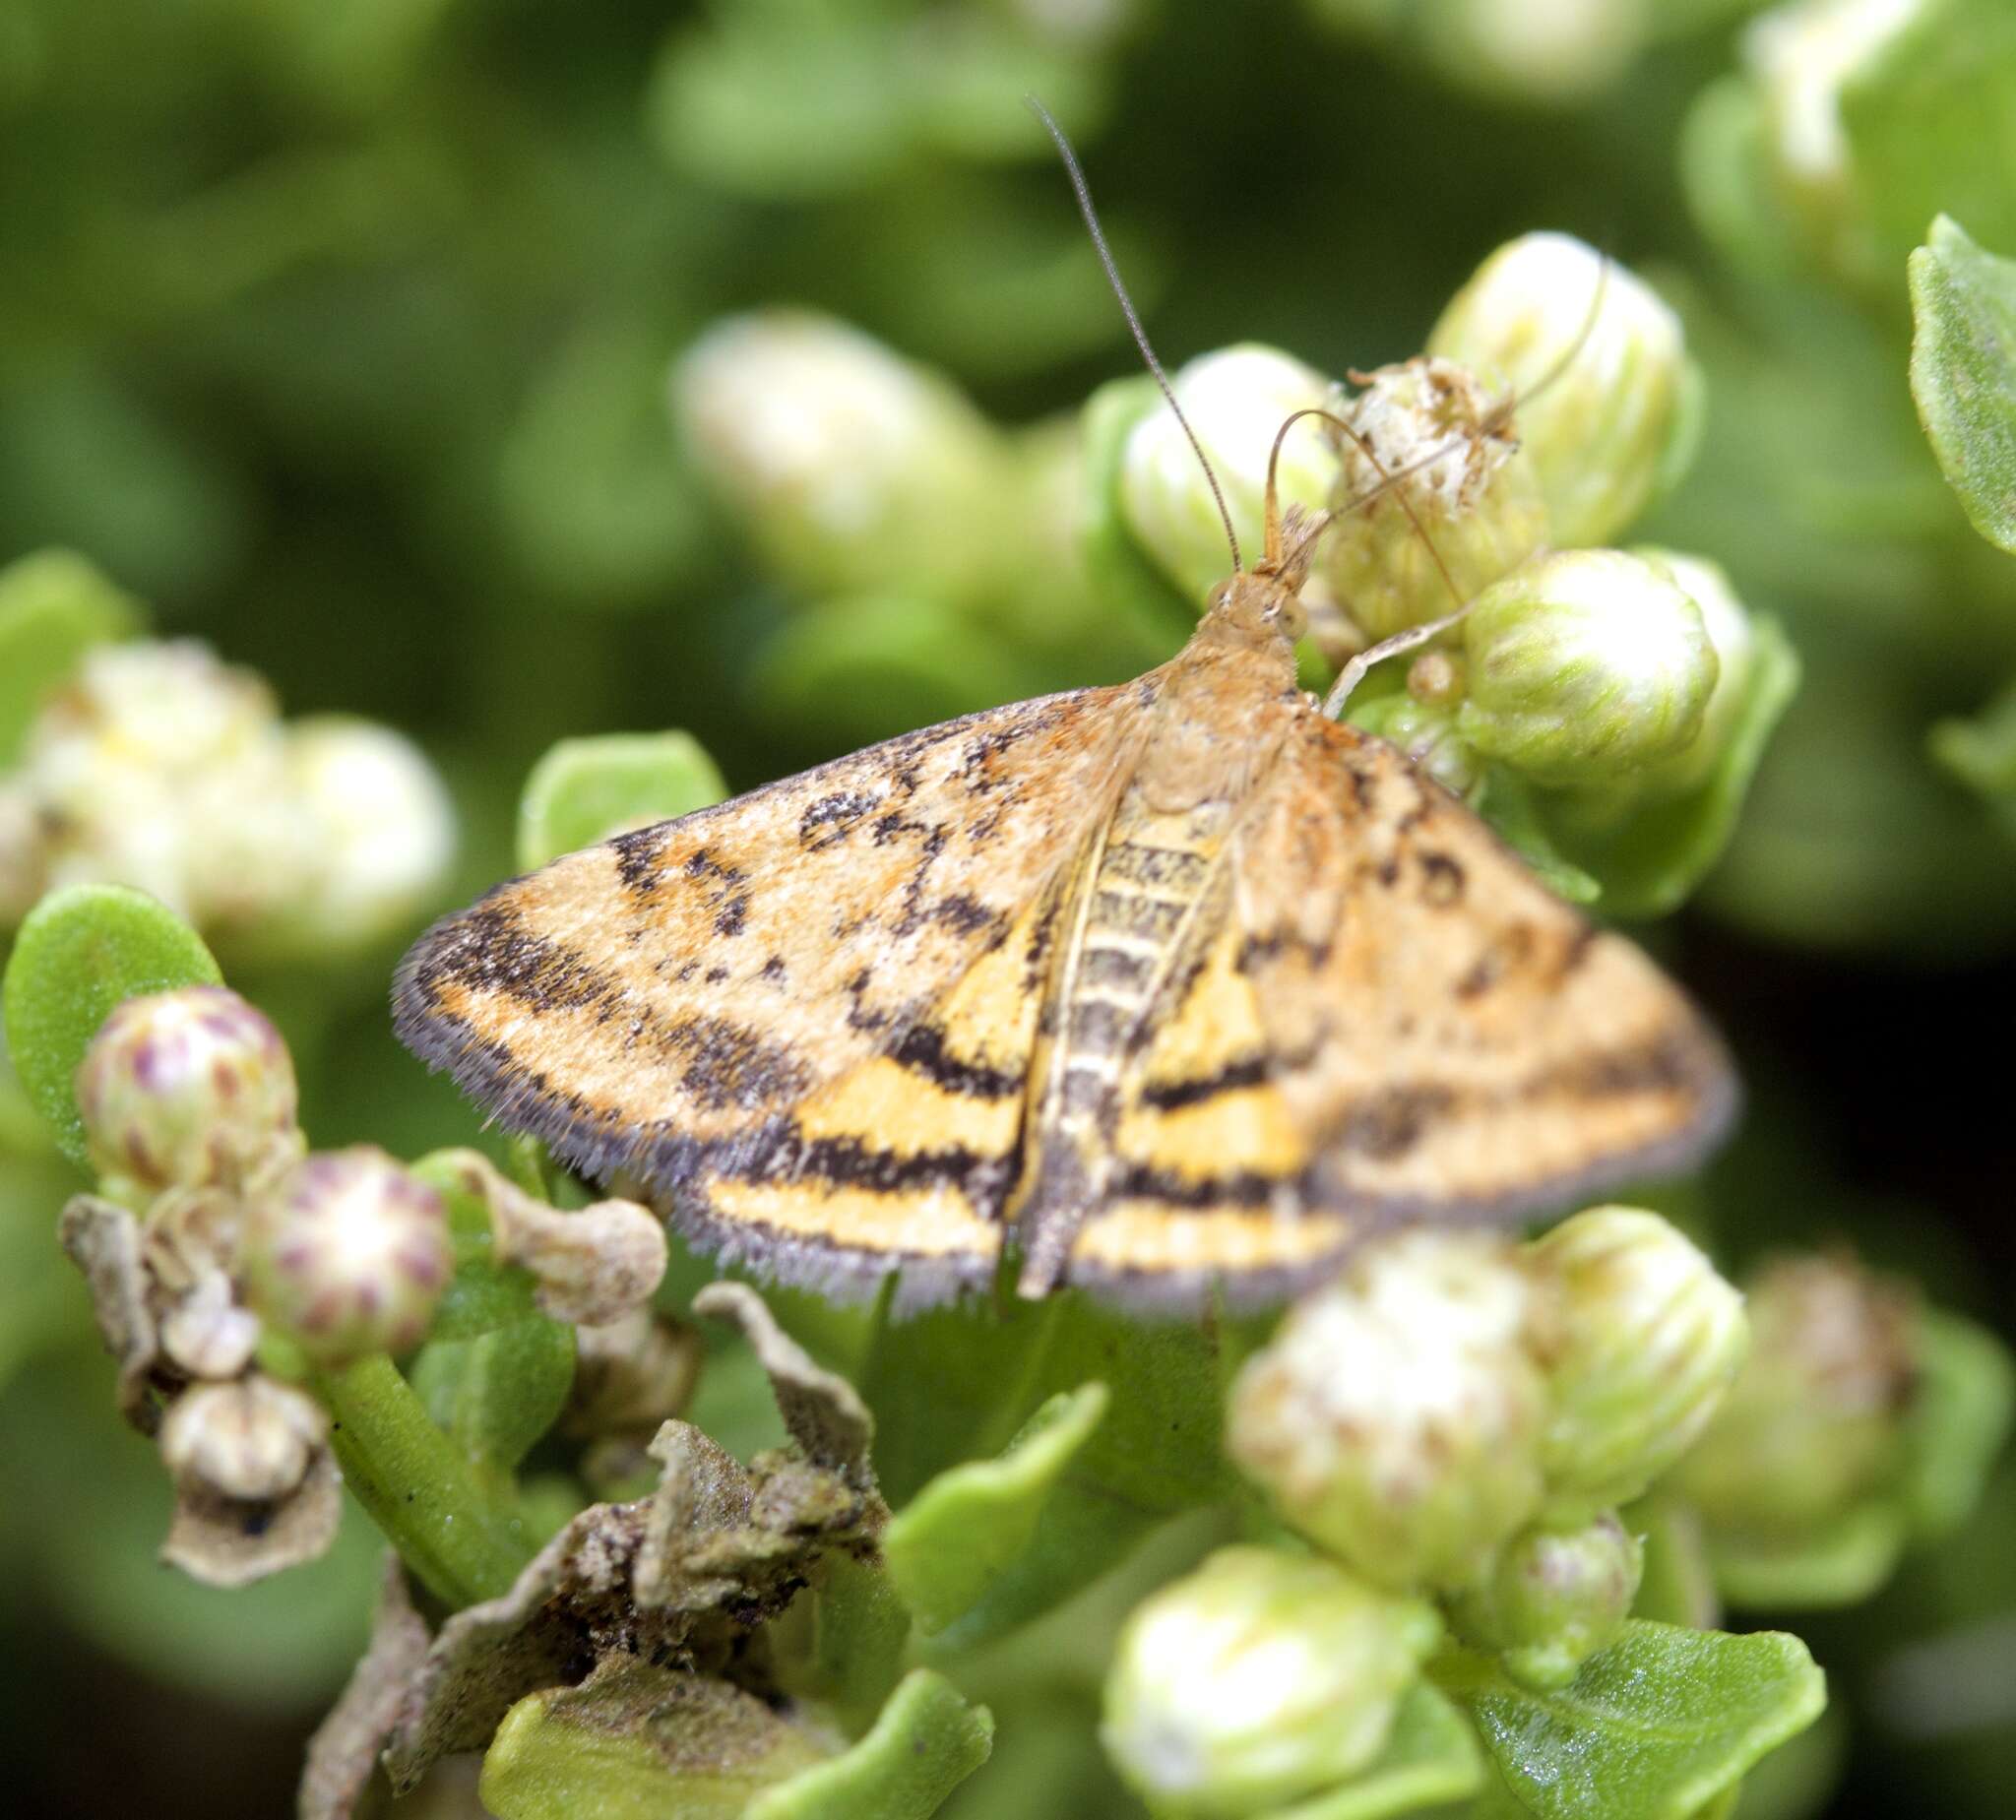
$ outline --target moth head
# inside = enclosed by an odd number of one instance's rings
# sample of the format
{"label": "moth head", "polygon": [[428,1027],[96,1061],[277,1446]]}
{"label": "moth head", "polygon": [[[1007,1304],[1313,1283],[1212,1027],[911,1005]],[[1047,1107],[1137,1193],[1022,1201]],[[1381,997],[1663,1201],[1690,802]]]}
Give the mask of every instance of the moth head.
{"label": "moth head", "polygon": [[1257,643],[1277,637],[1292,644],[1307,632],[1307,612],[1299,597],[1301,572],[1291,577],[1260,566],[1251,572],[1234,573],[1213,591],[1208,603],[1207,625]]}

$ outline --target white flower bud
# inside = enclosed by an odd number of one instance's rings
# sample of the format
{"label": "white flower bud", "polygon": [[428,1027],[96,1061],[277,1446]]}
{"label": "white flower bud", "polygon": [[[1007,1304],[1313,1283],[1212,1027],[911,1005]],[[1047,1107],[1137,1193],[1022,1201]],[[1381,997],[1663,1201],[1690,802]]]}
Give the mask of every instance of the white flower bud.
{"label": "white flower bud", "polygon": [[1449,304],[1428,339],[1429,352],[1459,361],[1525,398],[1510,428],[1530,453],[1546,503],[1550,539],[1557,546],[1595,545],[1607,540],[1646,508],[1670,465],[1676,438],[1692,435],[1693,389],[1679,318],[1639,279],[1571,235],[1533,232],[1497,249]]}
{"label": "white flower bud", "polygon": [[1613,550],[1574,550],[1539,557],[1483,592],[1461,626],[1470,665],[1469,695],[1458,717],[1458,729],[1477,749],[1553,784],[1613,784],[1684,750],[1698,737],[1718,674],[1718,659],[1697,605],[1662,568]]}
{"label": "white flower bud", "polygon": [[1735,595],[1726,572],[1711,560],[1663,548],[1643,545],[1630,553],[1666,572],[1696,604],[1717,660],[1716,680],[1703,713],[1700,730],[1690,742],[1669,758],[1649,767],[1640,782],[1645,793],[1668,796],[1685,794],[1707,781],[1721,759],[1740,720],[1753,677],[1755,635],[1748,611]]}
{"label": "white flower bud", "polygon": [[1593,94],[1623,75],[1643,45],[1648,31],[1647,0],[1419,0],[1411,23],[1438,69],[1468,88],[1523,99],[1564,104]]}
{"label": "white flower bud", "polygon": [[441,1197],[377,1148],[362,1145],[307,1157],[278,1188],[251,1208],[243,1242],[247,1293],[257,1311],[318,1363],[335,1368],[376,1351],[404,1352],[421,1337],[452,1270],[447,1215]]}
{"label": "white flower bud", "polygon": [[163,1460],[176,1479],[238,1501],[270,1501],[284,1496],[301,1484],[314,1454],[327,1435],[327,1417],[320,1406],[302,1393],[256,1372],[238,1382],[194,1385],[175,1400],[162,1420],[158,1442]]}
{"label": "white flower bud", "polygon": [[[1329,406],[1329,381],[1287,353],[1258,344],[1239,344],[1187,362],[1172,378],[1172,388],[1216,471],[1243,550],[1250,559],[1261,546],[1267,468],[1276,435],[1292,411]],[[1205,474],[1174,413],[1160,406],[1134,425],[1122,454],[1119,501],[1135,539],[1182,590],[1200,598],[1230,570],[1226,533]],[[1278,500],[1284,512],[1292,503],[1316,511],[1328,503],[1340,467],[1319,420],[1304,419],[1287,433],[1278,470]]]}
{"label": "white flower bud", "polygon": [[93,1164],[108,1181],[129,1183],[146,1193],[216,1185],[235,1191],[298,1155],[297,1093],[290,1057],[275,1026],[240,996],[220,986],[197,985],[126,1000],[113,1011],[94,1038],[78,1070],[76,1092]]}
{"label": "white flower bud", "polygon": [[451,805],[433,770],[412,743],[390,729],[359,720],[330,715],[293,723],[284,730],[285,779],[298,814],[312,833],[313,856],[293,900],[281,913],[295,940],[355,946],[396,929],[425,906],[440,885],[454,854],[455,827]]}
{"label": "white flower bud", "polygon": [[1536,1288],[1533,1346],[1545,1368],[1550,1407],[1543,1452],[1549,1512],[1561,1518],[1628,1502],[1686,1452],[1710,1422],[1742,1362],[1748,1339],[1741,1297],[1692,1242],[1656,1214],[1611,1205],[1578,1214],[1525,1247],[1524,1258]]}
{"label": "white flower bud", "polygon": [[1538,1510],[1542,1491],[1539,1450],[1545,1411],[1541,1375],[1524,1343],[1529,1297],[1527,1282],[1502,1245],[1469,1236],[1419,1233],[1378,1245],[1330,1286],[1295,1304],[1269,1345],[1247,1361],[1231,1389],[1227,1443],[1230,1456],[1271,1497],[1285,1520],[1383,1585],[1455,1585],[1472,1579],[1498,1544]]}
{"label": "white flower bud", "polygon": [[1643,1547],[1612,1511],[1606,1511],[1579,1528],[1529,1527],[1512,1539],[1494,1562],[1486,1579],[1458,1601],[1458,1619],[1465,1629],[1503,1654],[1507,1670],[1525,1685],[1540,1689],[1558,1688],[1573,1680],[1582,1663],[1615,1639],[1628,1615],[1642,1576]]}
{"label": "white flower bud", "polygon": [[1546,514],[1537,471],[1490,395],[1469,369],[1447,359],[1419,358],[1373,372],[1357,397],[1336,402],[1337,412],[1364,444],[1332,432],[1341,446],[1340,479],[1331,501],[1342,513],[1319,550],[1318,567],[1344,608],[1369,641],[1450,613],[1534,553],[1547,537]]}
{"label": "white flower bud", "polygon": [[673,411],[700,466],[777,567],[803,588],[828,592],[869,587],[898,576],[964,577],[990,553],[972,526],[982,520],[998,453],[990,426],[952,385],[843,323],[807,312],[777,310],[726,319],[710,329],[675,365],[671,385]]}
{"label": "white flower bud", "polygon": [[1161,1813],[1207,1816],[1245,1815],[1336,1786],[1366,1768],[1385,1746],[1399,1703],[1440,1638],[1434,1609],[1418,1600],[1381,1596],[1326,1561],[1255,1547],[1227,1547],[1136,1608],[1119,1636],[1105,1690],[1102,1739],[1118,1772]]}
{"label": "white flower bud", "polygon": [[1675,1481],[1711,1525],[1764,1538],[1795,1538],[1847,1511],[1862,1495],[1883,1485],[1898,1467],[1917,1372],[1917,1304],[1907,1288],[1866,1272],[1850,1258],[1815,1257],[1783,1261],[1763,1272],[1750,1287],[1748,1306],[1753,1343],[1748,1360],[1708,1432],[1676,1469]]}

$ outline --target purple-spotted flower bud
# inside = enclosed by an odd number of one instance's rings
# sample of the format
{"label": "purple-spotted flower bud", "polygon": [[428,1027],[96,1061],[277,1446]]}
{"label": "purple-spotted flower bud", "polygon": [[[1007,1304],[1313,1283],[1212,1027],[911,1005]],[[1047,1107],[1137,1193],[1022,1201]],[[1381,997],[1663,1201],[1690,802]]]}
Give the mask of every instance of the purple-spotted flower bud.
{"label": "purple-spotted flower bud", "polygon": [[1231,1391],[1226,1443],[1232,1458],[1270,1496],[1284,1519],[1377,1583],[1399,1587],[1460,1585],[1474,1578],[1502,1541],[1537,1512],[1542,1494],[1539,1450],[1545,1409],[1540,1373],[1526,1348],[1529,1285],[1504,1246],[1465,1236],[1419,1232],[1377,1247],[1291,1311],[1271,1343],[1245,1363]]}
{"label": "purple-spotted flower bud", "polygon": [[248,1188],[299,1154],[296,1084],[288,1051],[275,1027],[242,997],[220,986],[196,985],[126,1000],[113,1011],[91,1043],[78,1070],[76,1093],[93,1162],[106,1180],[151,1195],[172,1188]]}
{"label": "purple-spotted flower bud", "polygon": [[1333,407],[1357,435],[1353,440],[1338,433],[1342,470],[1332,503],[1341,513],[1318,551],[1318,569],[1348,615],[1369,642],[1453,612],[1540,548],[1549,532],[1538,473],[1494,395],[1469,369],[1449,360],[1422,357],[1370,374],[1361,393]]}
{"label": "purple-spotted flower bud", "polygon": [[271,1501],[297,1488],[327,1432],[327,1417],[320,1406],[304,1394],[256,1372],[235,1382],[197,1384],[177,1398],[163,1418],[159,1436],[161,1457],[176,1479],[238,1501]]}
{"label": "purple-spotted flower bud", "polygon": [[447,1220],[442,1198],[383,1152],[363,1145],[310,1156],[252,1210],[244,1239],[247,1292],[262,1316],[317,1362],[334,1368],[373,1352],[403,1352],[421,1338],[453,1268]]}
{"label": "purple-spotted flower bud", "polygon": [[1534,1348],[1545,1366],[1551,1407],[1544,1449],[1549,1514],[1564,1519],[1627,1502],[1682,1456],[1708,1426],[1741,1364],[1748,1340],[1742,1297],[1691,1241],[1657,1214],[1612,1205],[1578,1214],[1523,1249],[1535,1287]]}
{"label": "purple-spotted flower bud", "polygon": [[1251,1546],[1222,1548],[1198,1569],[1153,1596],[1133,1613],[1119,1637],[1105,1689],[1102,1739],[1116,1768],[1160,1815],[1229,1816],[1254,1813],[1344,1783],[1367,1767],[1386,1745],[1400,1701],[1440,1640],[1440,1620],[1425,1601],[1381,1595],[1328,1561]]}
{"label": "purple-spotted flower bud", "polygon": [[1565,1530],[1539,1524],[1519,1533],[1503,1549],[1485,1579],[1459,1600],[1456,1616],[1465,1631],[1501,1652],[1508,1672],[1527,1686],[1542,1689],[1562,1687],[1574,1678],[1582,1663],[1615,1639],[1629,1613],[1643,1572],[1643,1546],[1611,1510],[1583,1525]]}

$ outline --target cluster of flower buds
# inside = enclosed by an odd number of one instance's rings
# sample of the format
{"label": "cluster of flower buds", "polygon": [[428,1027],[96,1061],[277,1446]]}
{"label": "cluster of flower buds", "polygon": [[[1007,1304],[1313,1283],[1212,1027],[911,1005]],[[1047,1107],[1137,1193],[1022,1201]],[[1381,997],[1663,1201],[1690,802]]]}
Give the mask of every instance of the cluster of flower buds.
{"label": "cluster of flower buds", "polygon": [[[1272,1341],[1244,1364],[1228,1398],[1227,1449],[1284,1519],[1330,1558],[1324,1564],[1240,1549],[1241,1572],[1181,1583],[1138,1613],[1107,1695],[1107,1744],[1133,1782],[1177,1812],[1180,1789],[1199,1813],[1251,1812],[1245,1791],[1270,1777],[1268,1800],[1346,1779],[1374,1752],[1434,1630],[1417,1623],[1422,1598],[1440,1598],[1464,1637],[1500,1655],[1508,1673],[1534,1687],[1561,1686],[1617,1635],[1639,1587],[1641,1547],[1616,1515],[1701,1437],[1740,1367],[1748,1338],[1740,1297],[1691,1242],[1656,1215],[1621,1207],[1591,1209],[1524,1246],[1479,1234],[1418,1233],[1383,1242],[1290,1311]],[[1378,1661],[1322,1635],[1327,1600],[1345,1600],[1383,1640]],[[1329,1703],[1320,1738],[1295,1720],[1312,1687]],[[1229,1603],[1240,1613],[1208,1648],[1195,1647],[1208,1618]],[[1270,1574],[1312,1584],[1269,1599],[1254,1591]],[[1164,1631],[1182,1623],[1196,1634],[1181,1650]]]}
{"label": "cluster of flower buds", "polygon": [[[230,1582],[289,1564],[326,1545],[334,1532],[335,1475],[323,1471],[328,1426],[318,1403],[257,1368],[262,1340],[272,1335],[313,1364],[337,1367],[372,1352],[403,1349],[418,1339],[449,1277],[452,1255],[442,1200],[385,1155],[364,1146],[331,1154],[307,1154],[290,1055],[271,1022],[223,986],[196,985],[123,1001],[101,1027],[77,1070],[76,1093],[89,1152],[109,1201],[86,1201],[83,1218],[66,1217],[66,1239],[91,1276],[103,1327],[121,1354],[130,1415],[158,1439],[183,1500],[170,1555],[199,1576]],[[284,1523],[262,1516],[255,1531],[300,1540],[295,1552],[277,1547],[247,1564],[240,1506],[282,1507],[311,1499],[325,1515]]]}
{"label": "cluster of flower buds", "polygon": [[247,947],[307,953],[368,943],[410,918],[436,890],[452,855],[454,833],[448,799],[428,764],[407,740],[375,724],[335,716],[283,723],[268,687],[250,672],[224,665],[202,644],[143,642],[97,646],[67,685],[47,700],[28,733],[19,769],[0,779],[0,925],[20,918],[43,890],[80,881],[118,882],[144,889],[216,937]]}

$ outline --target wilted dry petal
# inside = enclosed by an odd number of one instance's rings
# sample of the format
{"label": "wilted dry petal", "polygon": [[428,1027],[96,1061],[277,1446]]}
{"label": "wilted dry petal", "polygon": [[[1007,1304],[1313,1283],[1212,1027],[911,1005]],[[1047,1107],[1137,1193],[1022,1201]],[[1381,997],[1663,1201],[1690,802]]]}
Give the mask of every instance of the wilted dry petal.
{"label": "wilted dry petal", "polygon": [[320,1557],[334,1541],[341,1515],[341,1478],[332,1457],[325,1449],[316,1454],[299,1485],[284,1498],[268,1501],[238,1501],[194,1484],[179,1485],[175,1514],[160,1558],[206,1585],[234,1588]]}
{"label": "wilted dry petal", "polygon": [[761,1297],[745,1285],[717,1282],[695,1297],[694,1310],[704,1316],[731,1321],[740,1327],[766,1370],[787,1428],[813,1465],[839,1474],[852,1486],[866,1490],[874,1484],[870,1456],[873,1418],[853,1387],[844,1379],[817,1366],[805,1351],[781,1329]]}
{"label": "wilted dry petal", "polygon": [[88,1279],[100,1335],[118,1366],[118,1402],[123,1415],[144,1433],[152,1434],[158,1424],[158,1413],[148,1394],[150,1376],[159,1355],[158,1336],[149,1304],[139,1221],[126,1209],[92,1195],[77,1195],[66,1205],[58,1224],[62,1247]]}
{"label": "wilted dry petal", "polygon": [[705,1350],[697,1334],[691,1329],[640,1306],[611,1324],[578,1327],[575,1377],[561,1427],[570,1436],[593,1437],[628,1433],[649,1434],[663,1421],[680,1413],[690,1400]]}
{"label": "wilted dry petal", "polygon": [[237,1503],[270,1502],[292,1491],[304,1478],[312,1456],[326,1438],[329,1419],[321,1407],[303,1393],[255,1372],[236,1382],[196,1384],[176,1398],[162,1421],[159,1442],[162,1459],[178,1482],[194,1485]]}
{"label": "wilted dry petal", "polygon": [[641,1606],[694,1609],[715,1601],[721,1582],[718,1576],[701,1583],[685,1564],[698,1538],[746,1525],[754,1499],[755,1484],[741,1465],[694,1425],[670,1419],[663,1424],[648,1451],[664,1466],[660,1488],[648,1502],[643,1540],[635,1572],[635,1595]]}
{"label": "wilted dry petal", "polygon": [[231,1280],[220,1270],[206,1271],[159,1323],[160,1348],[176,1365],[197,1379],[221,1380],[235,1377],[250,1361],[261,1332],[257,1316],[236,1302]]}
{"label": "wilted dry petal", "polygon": [[348,1820],[370,1780],[379,1755],[407,1698],[410,1685],[425,1658],[430,1639],[426,1624],[411,1604],[404,1568],[396,1553],[388,1552],[370,1641],[339,1699],[310,1741],[297,1799],[297,1820]]}

